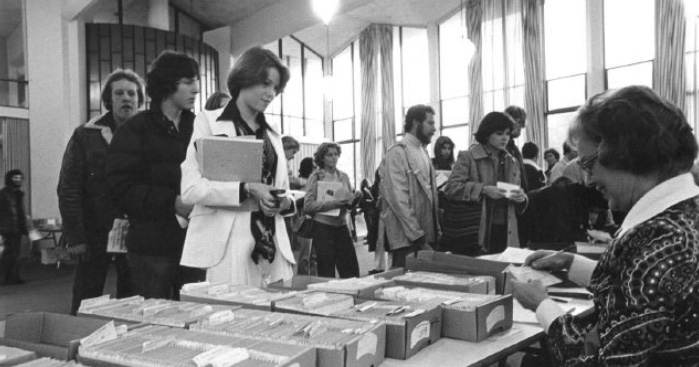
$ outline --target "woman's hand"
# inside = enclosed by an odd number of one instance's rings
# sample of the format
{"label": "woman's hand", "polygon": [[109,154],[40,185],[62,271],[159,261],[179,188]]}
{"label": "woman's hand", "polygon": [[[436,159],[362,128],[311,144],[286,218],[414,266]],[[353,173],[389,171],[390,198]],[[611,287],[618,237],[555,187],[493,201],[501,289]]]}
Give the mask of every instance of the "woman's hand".
{"label": "woman's hand", "polygon": [[526,199],[526,195],[523,190],[519,189],[520,190],[512,190],[510,191],[510,195],[508,199],[517,203],[521,203],[525,201]]}
{"label": "woman's hand", "polygon": [[512,281],[513,287],[513,294],[515,298],[523,307],[532,311],[536,311],[540,303],[545,300],[548,296],[547,292],[541,282],[537,280],[529,282],[521,282],[514,280]]}
{"label": "woman's hand", "polygon": [[484,186],[482,190],[482,195],[484,195],[492,199],[501,199],[506,197],[506,190],[499,188],[495,186]]}
{"label": "woman's hand", "polygon": [[248,183],[249,195],[258,201],[261,209],[265,215],[269,216],[273,216],[277,214],[280,210],[275,203],[277,203],[276,198],[269,191],[275,189],[274,187],[261,183]]}
{"label": "woman's hand", "polygon": [[535,269],[539,270],[558,271],[569,270],[575,255],[568,252],[558,252],[546,250],[539,250],[525,258],[524,266],[530,266]]}

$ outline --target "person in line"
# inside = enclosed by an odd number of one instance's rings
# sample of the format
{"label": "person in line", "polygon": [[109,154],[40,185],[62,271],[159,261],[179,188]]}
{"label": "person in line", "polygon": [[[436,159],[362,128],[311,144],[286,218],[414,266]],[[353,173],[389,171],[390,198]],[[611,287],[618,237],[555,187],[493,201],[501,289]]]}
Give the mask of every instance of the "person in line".
{"label": "person in line", "polygon": [[0,269],[4,277],[3,285],[19,285],[24,283],[20,276],[18,259],[20,254],[21,246],[21,237],[28,234],[27,221],[25,214],[24,193],[21,189],[23,182],[24,176],[21,170],[17,169],[12,169],[5,173],[5,185],[0,191],[0,236],[2,237],[4,249],[0,255]]}
{"label": "person in line", "polygon": [[[284,89],[290,77],[289,71],[273,52],[257,47],[244,51],[229,73],[227,83],[232,99],[223,110],[203,111],[197,116],[192,137],[182,169],[182,197],[184,203],[194,206],[187,235],[181,265],[207,269],[207,280],[211,282],[224,282],[261,286],[283,279],[290,279],[293,274],[292,266],[295,262],[283,216],[293,215],[296,209],[289,192],[289,180],[285,154],[281,137],[266,121],[264,111]],[[203,176],[201,168],[197,160],[196,141],[201,138],[214,135],[237,136],[249,136],[262,142],[263,149],[260,181],[242,182],[229,182],[209,180]],[[254,165],[260,162],[247,162]]]}
{"label": "person in line", "polygon": [[575,159],[578,155],[577,150],[572,147],[568,142],[564,142],[563,147],[563,158],[557,162],[556,162],[551,171],[548,183],[549,185],[556,181],[558,178],[563,177],[564,172],[569,163]]}
{"label": "person in line", "polygon": [[422,105],[414,105],[407,110],[404,123],[404,137],[387,151],[379,167],[379,205],[380,215],[376,249],[388,248],[391,254],[389,267],[405,267],[407,257],[421,249],[427,249],[436,244],[441,234],[438,218],[438,198],[435,171],[425,147],[429,145],[435,132],[434,110],[430,106]]}
{"label": "person in line", "polygon": [[519,170],[521,175],[521,186],[525,193],[532,189],[527,186],[529,181],[527,177],[522,155],[514,140],[520,137],[522,131],[526,126],[526,119],[527,115],[525,110],[521,107],[512,104],[505,109],[504,113],[511,117],[514,123],[511,133],[511,136],[506,148],[507,152],[511,154],[516,160],[519,166]]}
{"label": "person in line", "polygon": [[221,91],[217,91],[210,95],[206,102],[205,106],[205,110],[216,110],[225,107],[226,105],[231,99],[230,95]]}
{"label": "person in line", "polygon": [[[294,253],[297,265],[297,274],[302,275],[317,275],[317,257],[312,246],[312,239],[303,237],[296,235],[297,246],[294,250]],[[298,190],[307,191],[308,186],[307,183],[310,176],[316,168],[312,157],[305,157],[300,161],[299,175],[297,179],[298,186]],[[299,229],[303,220],[313,220],[312,217],[306,217],[304,210],[305,197],[297,200],[297,213],[294,217],[294,230]]]}
{"label": "person in line", "polygon": [[528,142],[523,145],[522,152],[524,167],[526,173],[526,177],[528,181],[527,186],[530,191],[538,189],[545,185],[546,179],[543,171],[536,162],[539,151],[538,146],[532,142]]}
{"label": "person in line", "polygon": [[139,76],[130,69],[117,69],[106,78],[101,96],[102,103],[107,112],[76,128],[69,141],[63,157],[57,192],[62,221],[62,228],[69,250],[77,259],[73,279],[71,314],[75,315],[83,299],[96,297],[102,295],[110,262],[114,260],[117,276],[117,298],[124,298],[132,295],[128,265],[125,254],[113,254],[107,252],[108,237],[116,219],[123,219],[123,215],[117,211],[107,192],[105,167],[107,152],[115,131],[137,112],[144,102],[143,82]]}
{"label": "person in line", "polygon": [[560,154],[555,148],[549,148],[544,153],[544,159],[547,165],[545,173],[546,177],[546,182],[549,183],[550,179],[551,172],[553,168],[560,158]]}
{"label": "person in line", "polygon": [[[312,243],[317,255],[317,266],[318,276],[325,277],[335,277],[336,268],[340,278],[359,277],[359,267],[349,226],[348,212],[355,208],[363,197],[359,190],[353,191],[348,175],[337,168],[337,164],[341,153],[341,147],[335,143],[322,143],[314,154],[314,161],[318,169],[311,174],[308,181],[304,205],[304,213],[312,216],[314,221]],[[322,182],[328,182],[337,183],[336,187],[330,195],[319,192]],[[331,214],[327,211],[339,211],[339,213]]]}
{"label": "person in line", "polygon": [[580,157],[579,163],[587,176],[587,183],[603,193],[611,208],[628,213],[615,237],[598,262],[567,252],[537,251],[525,260],[525,264],[541,270],[568,270],[568,277],[592,291],[595,308],[592,314],[580,317],[567,314],[549,298],[540,282],[514,282],[514,295],[524,307],[536,311],[538,320],[544,328],[553,366],[699,366],[699,246],[699,190],[690,172],[698,151],[696,139],[681,110],[645,86],[631,86],[593,96],[580,110],[570,130],[570,140],[576,143]]}
{"label": "person in line", "polygon": [[527,197],[522,189],[507,191],[496,186],[499,181],[520,186],[521,174],[517,161],[506,149],[510,139],[510,134],[513,128],[513,121],[508,115],[500,112],[491,112],[482,119],[475,135],[477,143],[471,146],[469,150],[460,153],[444,189],[445,195],[449,205],[445,207],[444,219],[445,235],[451,234],[443,243],[441,249],[471,256],[503,252],[508,247],[519,247],[518,230],[515,203],[519,212],[524,211]]}
{"label": "person in line", "polygon": [[183,203],[180,193],[180,163],[184,160],[186,148],[192,133],[194,115],[191,111],[199,91],[198,66],[196,61],[183,54],[165,50],[154,60],[146,77],[146,92],[151,97],[150,109],[136,114],[117,129],[108,150],[106,169],[108,190],[117,204],[117,209],[128,216],[130,227],[126,241],[127,255],[134,293],[149,298],[179,299],[179,290],[183,284],[204,280],[204,270],[179,266],[186,230],[186,219],[191,211],[191,206]]}
{"label": "person in line", "polygon": [[300,150],[300,144],[296,139],[291,136],[282,136],[282,143],[284,148],[284,152],[287,166],[287,170],[289,175],[289,182],[291,190],[299,190],[301,185],[297,177],[293,176],[293,171],[291,165],[291,163],[295,156]]}
{"label": "person in line", "polygon": [[454,143],[449,137],[445,136],[439,136],[434,145],[434,158],[432,158],[432,164],[436,170],[444,170],[449,171],[451,170],[455,160],[454,153]]}

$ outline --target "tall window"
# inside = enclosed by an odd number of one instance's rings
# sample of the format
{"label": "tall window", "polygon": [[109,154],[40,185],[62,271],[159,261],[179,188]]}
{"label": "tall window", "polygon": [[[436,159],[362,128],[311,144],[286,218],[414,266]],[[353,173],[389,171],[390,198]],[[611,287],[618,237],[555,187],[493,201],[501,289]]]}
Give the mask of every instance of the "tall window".
{"label": "tall window", "polygon": [[352,185],[356,186],[362,179],[360,146],[361,128],[361,109],[359,101],[361,100],[359,49],[359,41],[354,41],[351,45],[338,54],[332,61],[333,79],[333,140],[341,146],[342,152],[338,162],[338,168],[349,175]]}
{"label": "tall window", "polygon": [[440,77],[441,135],[450,137],[455,145],[455,152],[468,149],[470,143],[469,110],[470,96],[468,70],[468,63],[473,50],[467,37],[464,21],[464,14],[460,11],[439,26]]}
{"label": "tall window", "polygon": [[544,7],[545,14],[544,19],[546,75],[547,107],[547,125],[548,147],[540,147],[542,152],[548,148],[554,148],[562,154],[562,146],[566,139],[568,129],[578,107],[584,103],[586,98],[586,5],[585,0],[547,0]]}
{"label": "tall window", "polygon": [[275,99],[266,112],[267,120],[274,126],[281,127],[282,134],[299,137],[306,136],[320,139],[324,138],[323,119],[324,102],[321,85],[323,77],[322,57],[318,54],[293,37],[289,36],[263,46],[279,56],[290,71],[290,79],[283,94]]}
{"label": "tall window", "polygon": [[429,52],[427,34],[427,30],[423,28],[394,27],[394,79],[396,136],[403,135],[403,125],[405,113],[409,107],[418,104],[429,104],[430,100],[429,67]]}
{"label": "tall window", "polygon": [[25,30],[25,19],[22,0],[4,0],[0,10],[0,22],[3,26],[0,29],[0,47],[3,49],[0,53],[0,106],[19,107],[24,108],[28,108],[27,97],[27,90],[28,84],[27,80],[25,47],[26,43]]}
{"label": "tall window", "polygon": [[686,89],[686,116],[690,125],[694,127],[695,136],[697,133],[697,124],[699,121],[699,35],[699,4],[694,0],[685,0],[685,9],[687,16],[687,25],[685,41],[685,60],[686,76],[687,80]]}
{"label": "tall window", "polygon": [[655,51],[655,44],[654,27],[655,21],[654,0],[604,0],[605,65],[607,82],[607,89],[614,89],[630,85],[644,85],[652,87],[653,62]]}

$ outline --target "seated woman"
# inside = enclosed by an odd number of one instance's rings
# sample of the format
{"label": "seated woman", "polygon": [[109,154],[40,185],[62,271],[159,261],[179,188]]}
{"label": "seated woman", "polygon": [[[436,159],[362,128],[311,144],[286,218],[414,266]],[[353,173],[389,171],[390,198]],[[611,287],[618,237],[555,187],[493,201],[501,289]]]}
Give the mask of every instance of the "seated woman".
{"label": "seated woman", "polygon": [[519,247],[515,203],[521,203],[523,210],[526,196],[521,189],[510,192],[497,187],[497,182],[504,182],[519,185],[521,177],[517,160],[505,150],[509,141],[514,122],[508,115],[500,112],[491,112],[483,118],[475,135],[478,144],[471,145],[469,151],[461,151],[444,188],[446,200],[444,208],[443,236],[439,246],[441,250],[472,256],[482,254],[503,252],[508,246]]}
{"label": "seated woman", "polygon": [[514,294],[523,306],[536,311],[537,317],[545,330],[553,366],[699,366],[699,231],[699,188],[689,173],[698,150],[695,137],[681,110],[658,96],[648,87],[632,86],[593,97],[580,110],[570,132],[570,140],[577,143],[581,166],[586,173],[587,183],[603,193],[611,208],[628,213],[613,241],[598,263],[575,254],[538,251],[527,258],[525,265],[548,270],[568,270],[569,278],[589,288],[594,297],[595,308],[591,316],[575,317],[565,313],[549,298],[540,283],[514,283]]}

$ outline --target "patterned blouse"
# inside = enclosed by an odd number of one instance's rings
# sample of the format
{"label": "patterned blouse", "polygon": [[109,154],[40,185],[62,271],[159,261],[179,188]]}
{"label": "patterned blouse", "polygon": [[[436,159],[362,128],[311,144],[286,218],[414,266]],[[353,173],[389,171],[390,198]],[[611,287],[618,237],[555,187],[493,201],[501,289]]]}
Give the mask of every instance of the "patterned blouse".
{"label": "patterned blouse", "polygon": [[590,289],[594,295],[595,312],[586,317],[561,316],[551,324],[547,336],[549,351],[555,366],[699,366],[699,195],[674,205],[615,239],[600,260],[590,279]]}

